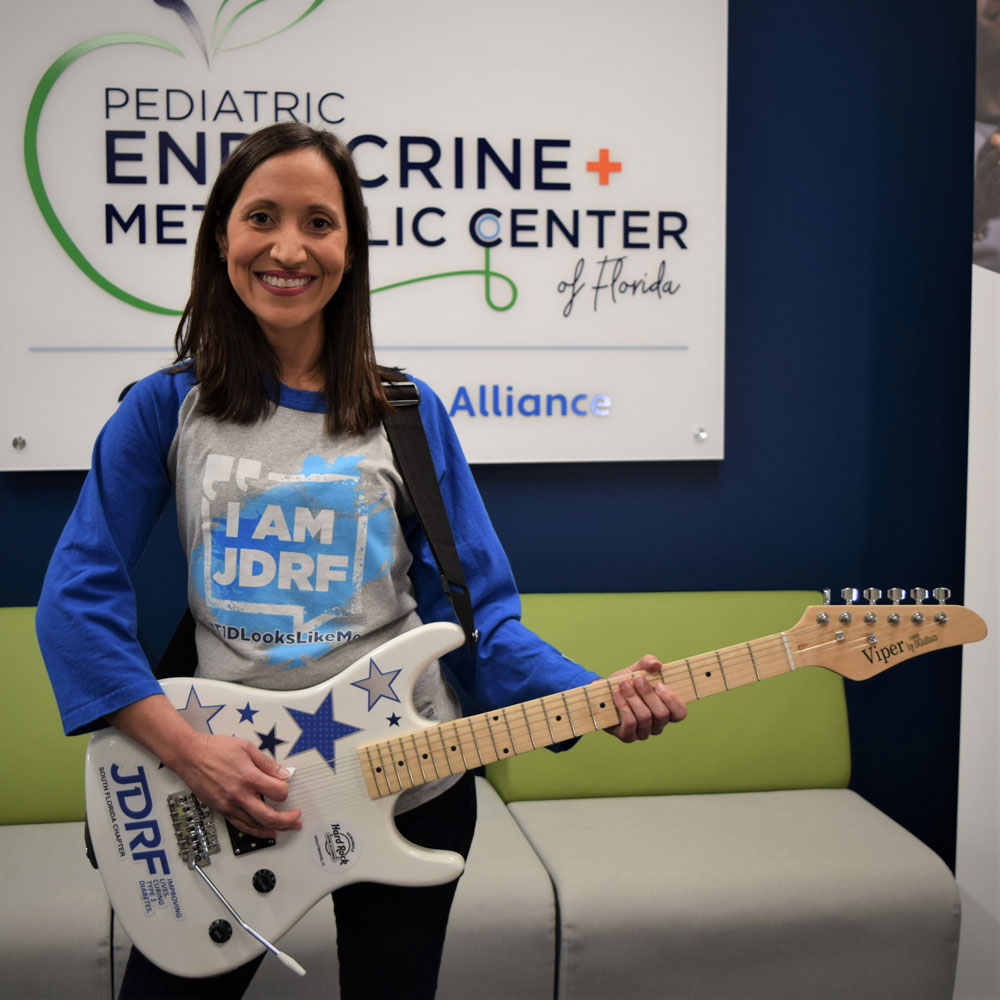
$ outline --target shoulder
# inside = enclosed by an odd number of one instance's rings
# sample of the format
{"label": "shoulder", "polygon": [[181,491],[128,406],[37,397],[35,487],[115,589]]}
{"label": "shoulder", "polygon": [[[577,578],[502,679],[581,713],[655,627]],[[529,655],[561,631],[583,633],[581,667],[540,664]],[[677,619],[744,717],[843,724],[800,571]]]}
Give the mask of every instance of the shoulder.
{"label": "shoulder", "polygon": [[196,384],[192,366],[176,366],[155,372],[127,386],[121,393],[118,406],[106,425],[103,434],[114,439],[139,437],[150,443],[155,439],[161,450],[168,446],[177,428],[179,409]]}
{"label": "shoulder", "polygon": [[196,384],[193,364],[186,364],[158,370],[126,386],[119,397],[119,409],[129,410],[140,409],[144,410],[166,408],[178,408]]}

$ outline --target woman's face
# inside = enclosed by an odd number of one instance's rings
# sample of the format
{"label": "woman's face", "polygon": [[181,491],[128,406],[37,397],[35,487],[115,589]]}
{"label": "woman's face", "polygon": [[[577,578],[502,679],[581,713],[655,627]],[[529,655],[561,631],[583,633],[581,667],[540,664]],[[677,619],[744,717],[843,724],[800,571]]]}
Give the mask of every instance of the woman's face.
{"label": "woman's face", "polygon": [[316,351],[323,337],[323,309],[340,286],[349,257],[347,225],[340,182],[331,164],[319,150],[309,148],[276,155],[261,163],[247,179],[234,204],[224,231],[218,234],[219,249],[226,258],[229,278],[238,296],[251,311],[275,349],[301,342],[301,338],[316,338]]}

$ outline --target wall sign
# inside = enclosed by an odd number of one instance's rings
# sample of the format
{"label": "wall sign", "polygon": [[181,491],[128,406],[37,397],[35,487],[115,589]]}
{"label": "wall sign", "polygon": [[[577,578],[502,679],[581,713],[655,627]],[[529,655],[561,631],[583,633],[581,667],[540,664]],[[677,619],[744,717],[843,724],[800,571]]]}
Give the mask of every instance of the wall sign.
{"label": "wall sign", "polygon": [[2,112],[9,135],[24,135],[1,153],[9,197],[2,283],[8,311],[0,351],[0,448],[5,469],[86,468],[94,439],[125,384],[170,361],[174,329],[186,296],[193,243],[207,191],[222,160],[244,133],[291,117],[331,129],[354,146],[371,218],[373,311],[379,360],[407,368],[432,383],[450,410],[472,462],[722,458],[723,450],[726,18],[725,0],[557,4],[511,0],[499,13],[445,0],[348,4],[338,0],[265,0],[257,3],[189,0],[44,0],[22,7],[1,40],[5,82]]}

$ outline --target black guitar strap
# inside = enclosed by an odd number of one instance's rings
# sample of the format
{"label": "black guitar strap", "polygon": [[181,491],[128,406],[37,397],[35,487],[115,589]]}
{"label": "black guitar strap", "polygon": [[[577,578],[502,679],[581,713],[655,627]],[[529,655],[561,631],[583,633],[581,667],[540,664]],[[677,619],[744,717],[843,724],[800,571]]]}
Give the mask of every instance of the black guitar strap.
{"label": "black guitar strap", "polygon": [[479,638],[475,626],[471,599],[443,500],[418,406],[420,398],[417,385],[409,381],[385,380],[382,385],[395,410],[383,421],[391,447],[422,524],[438,567],[443,588],[465,633],[468,648],[472,652]]}

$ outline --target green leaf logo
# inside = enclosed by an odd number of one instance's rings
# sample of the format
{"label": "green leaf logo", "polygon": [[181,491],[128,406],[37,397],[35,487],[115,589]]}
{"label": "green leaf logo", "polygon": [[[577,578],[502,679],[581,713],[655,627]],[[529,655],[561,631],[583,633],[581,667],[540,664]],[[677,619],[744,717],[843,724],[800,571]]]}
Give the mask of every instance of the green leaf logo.
{"label": "green leaf logo", "polygon": [[[180,315],[180,310],[161,306],[138,297],[117,285],[94,267],[71,237],[57,216],[45,188],[38,156],[38,131],[44,105],[57,81],[67,68],[82,57],[96,50],[115,45],[140,45],[157,47],[184,58],[184,53],[170,42],[142,33],[117,33],[99,36],[74,46],[57,58],[46,71],[35,88],[26,116],[24,136],[24,157],[27,176],[34,198],[48,227],[62,248],[83,273],[105,291],[128,304],[150,312],[166,315]],[[195,15],[184,0],[152,0],[155,5],[174,11],[188,28],[207,64],[218,53],[261,43],[293,27],[314,12],[325,0],[312,0],[308,8],[283,27],[250,42],[224,49],[223,43],[233,26],[253,9],[269,0],[254,0],[233,13],[228,19],[223,16],[230,0],[221,0],[213,26],[211,52]]]}

